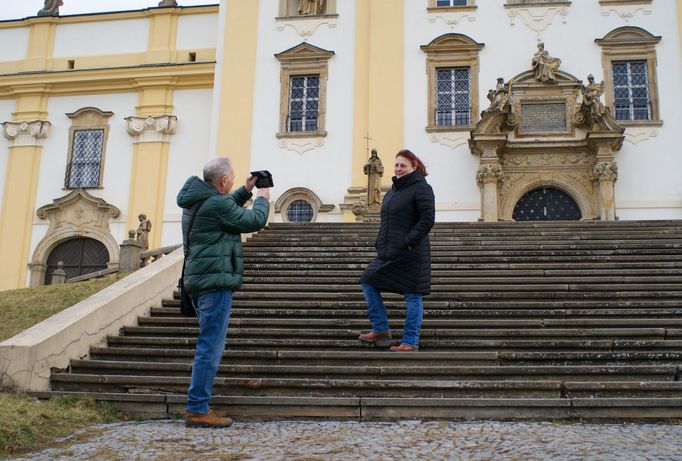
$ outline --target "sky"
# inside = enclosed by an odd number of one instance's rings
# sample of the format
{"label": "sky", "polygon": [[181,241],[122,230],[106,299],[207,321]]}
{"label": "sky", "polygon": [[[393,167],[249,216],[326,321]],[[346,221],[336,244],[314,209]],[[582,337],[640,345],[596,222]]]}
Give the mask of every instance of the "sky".
{"label": "sky", "polygon": [[[161,0],[62,0],[64,5],[59,8],[60,15],[67,15],[98,12],[144,9],[150,7],[156,7]],[[19,19],[31,16],[35,16],[45,3],[44,0],[0,0],[0,20]],[[209,4],[218,4],[220,0],[178,0],[178,4],[181,6],[204,5]]]}

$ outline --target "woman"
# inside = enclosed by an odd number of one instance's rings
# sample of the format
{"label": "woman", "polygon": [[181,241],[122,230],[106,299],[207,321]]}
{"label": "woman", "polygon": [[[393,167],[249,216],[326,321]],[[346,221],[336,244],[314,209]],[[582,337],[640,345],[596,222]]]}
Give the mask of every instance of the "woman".
{"label": "woman", "polygon": [[359,339],[367,344],[391,338],[386,311],[380,292],[385,291],[403,294],[406,304],[406,317],[401,344],[390,348],[391,351],[418,351],[419,333],[423,316],[423,307],[422,296],[430,293],[431,275],[430,245],[428,234],[434,223],[435,211],[433,190],[425,179],[427,175],[426,168],[419,158],[409,150],[400,150],[396,156],[392,189],[388,191],[384,198],[381,209],[381,223],[375,246],[377,250],[377,257],[371,261],[363,273],[360,281],[367,304],[371,329],[369,333],[360,335]]}

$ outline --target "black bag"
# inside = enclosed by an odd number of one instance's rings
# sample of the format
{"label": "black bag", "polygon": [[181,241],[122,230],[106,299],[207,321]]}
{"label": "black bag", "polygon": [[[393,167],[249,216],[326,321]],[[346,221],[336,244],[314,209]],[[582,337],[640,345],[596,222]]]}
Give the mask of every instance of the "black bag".
{"label": "black bag", "polygon": [[[184,287],[183,276],[181,276],[178,283],[178,287],[180,300],[180,311],[183,316],[192,317],[196,317],[197,315],[192,299],[185,289]],[[184,273],[184,262],[183,264],[183,275]]]}
{"label": "black bag", "polygon": [[[189,317],[196,317],[197,315],[192,299],[184,287],[184,280],[185,262],[183,261],[182,273],[177,285],[179,293],[181,315]],[[189,247],[189,237],[196,217],[199,210],[205,201],[204,199],[196,205],[188,227],[186,241],[184,246],[185,250],[185,259],[187,259]]]}

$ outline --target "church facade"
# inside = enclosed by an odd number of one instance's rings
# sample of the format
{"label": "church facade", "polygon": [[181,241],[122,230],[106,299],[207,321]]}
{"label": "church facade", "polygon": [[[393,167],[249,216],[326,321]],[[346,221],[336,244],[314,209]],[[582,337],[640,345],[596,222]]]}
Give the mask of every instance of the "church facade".
{"label": "church facade", "polygon": [[[0,290],[46,284],[60,260],[71,276],[118,265],[118,245],[143,226],[145,243],[154,248],[181,242],[180,212],[174,196],[189,175],[199,175],[206,160],[218,154],[231,157],[239,181],[254,170],[268,169],[274,177],[272,222],[353,221],[363,218],[363,205],[381,198],[367,183],[389,187],[394,155],[406,147],[424,159],[435,194],[438,221],[682,219],[682,158],[678,131],[682,123],[682,0],[222,0],[220,4],[187,7],[180,1],[152,1],[143,10],[62,16],[57,11],[0,23],[0,119],[4,136],[0,143],[0,256]],[[383,163],[383,176],[379,181],[364,174],[373,148]]]}

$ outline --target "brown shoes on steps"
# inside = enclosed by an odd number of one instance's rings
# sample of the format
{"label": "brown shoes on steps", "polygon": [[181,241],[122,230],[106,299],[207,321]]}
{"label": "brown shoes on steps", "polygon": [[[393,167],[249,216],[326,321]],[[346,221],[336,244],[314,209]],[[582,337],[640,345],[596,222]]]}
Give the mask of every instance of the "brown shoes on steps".
{"label": "brown shoes on steps", "polygon": [[391,346],[389,350],[393,352],[414,352],[418,351],[418,347],[416,346],[412,346],[405,344],[401,344],[397,346]]}
{"label": "brown shoes on steps", "polygon": [[195,428],[223,428],[231,426],[233,422],[232,418],[219,416],[214,410],[209,410],[209,412],[205,414],[199,414],[187,412],[185,416],[185,423],[186,427]]}
{"label": "brown shoes on steps", "polygon": [[358,338],[360,340],[367,343],[373,343],[379,340],[391,340],[391,335],[389,331],[381,332],[377,332],[371,331],[365,334],[361,334]]}

